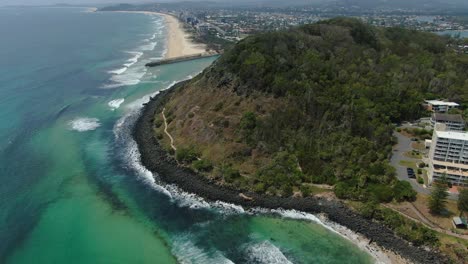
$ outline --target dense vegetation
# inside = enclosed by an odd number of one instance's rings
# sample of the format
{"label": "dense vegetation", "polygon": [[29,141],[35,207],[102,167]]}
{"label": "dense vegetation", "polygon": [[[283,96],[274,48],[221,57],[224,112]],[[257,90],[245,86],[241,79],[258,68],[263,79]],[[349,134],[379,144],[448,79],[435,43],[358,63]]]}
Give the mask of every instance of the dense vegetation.
{"label": "dense vegetation", "polygon": [[382,222],[390,228],[394,230],[400,236],[411,242],[415,245],[419,246],[421,245],[436,246],[440,243],[435,232],[419,223],[410,220],[404,217],[398,213],[390,209],[381,207],[375,201],[371,201],[364,204],[359,208],[360,213],[365,217],[371,219],[375,219]]}
{"label": "dense vegetation", "polygon": [[[244,39],[227,52],[211,67],[189,85],[200,87],[199,91],[190,91],[190,96],[167,106],[176,112],[181,102],[203,97],[202,93],[223,93],[222,102],[200,102],[199,111],[211,112],[214,120],[202,120],[207,123],[200,131],[213,133],[212,142],[227,146],[245,146],[233,155],[225,157],[221,165],[212,160],[209,167],[212,176],[234,186],[271,194],[290,195],[309,183],[324,183],[334,185],[338,197],[359,200],[375,199],[380,202],[411,200],[416,195],[409,186],[396,180],[394,168],[389,165],[388,160],[394,140],[392,136],[393,124],[418,118],[427,114],[420,105],[426,98],[448,98],[466,106],[468,102],[468,56],[456,53],[450,45],[454,40],[447,37],[440,37],[433,34],[397,28],[377,28],[366,25],[355,19],[339,18],[296,28],[291,30],[261,34]],[[170,127],[177,140],[183,140],[184,133],[190,129],[176,129],[187,123],[201,125],[200,117],[194,116],[193,112],[180,114],[180,108],[177,124]],[[213,151],[207,144],[200,144],[199,149],[207,160]],[[246,106],[242,101],[260,101],[267,97],[272,99],[268,103]],[[248,162],[250,167],[257,166],[248,176],[245,171],[234,172]],[[237,123],[234,115],[236,111],[240,113]],[[235,132],[234,141],[227,135]],[[197,168],[205,167],[197,161]]]}

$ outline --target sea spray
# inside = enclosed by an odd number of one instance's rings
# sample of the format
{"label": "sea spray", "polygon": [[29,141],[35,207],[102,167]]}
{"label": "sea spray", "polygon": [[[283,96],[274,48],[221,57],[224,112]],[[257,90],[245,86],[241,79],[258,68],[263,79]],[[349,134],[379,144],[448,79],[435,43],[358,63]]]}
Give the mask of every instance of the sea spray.
{"label": "sea spray", "polygon": [[80,132],[82,132],[94,130],[98,128],[101,124],[100,125],[99,119],[95,118],[83,117],[82,117],[71,120],[68,124],[70,130],[74,130]]}
{"label": "sea spray", "polygon": [[285,256],[281,250],[270,242],[266,240],[259,243],[251,243],[247,245],[246,252],[249,258],[249,262],[256,263],[280,264],[292,264],[292,262]]}
{"label": "sea spray", "polygon": [[111,109],[112,110],[118,109],[120,106],[125,100],[124,98],[122,98],[118,99],[112,100],[108,102],[108,105]]}
{"label": "sea spray", "polygon": [[207,252],[197,246],[192,242],[194,239],[190,233],[178,235],[174,239],[173,250],[173,254],[176,255],[179,263],[187,264],[192,263],[205,263],[228,264],[233,264],[234,262],[230,260],[219,251],[217,250],[213,252]]}

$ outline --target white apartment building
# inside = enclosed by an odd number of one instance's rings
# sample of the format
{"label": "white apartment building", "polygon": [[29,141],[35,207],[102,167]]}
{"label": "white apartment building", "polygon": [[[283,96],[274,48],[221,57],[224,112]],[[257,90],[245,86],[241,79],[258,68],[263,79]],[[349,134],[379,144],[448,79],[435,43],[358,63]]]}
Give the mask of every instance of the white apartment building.
{"label": "white apartment building", "polygon": [[441,113],[445,113],[449,111],[450,109],[459,107],[459,104],[458,104],[454,102],[449,102],[438,100],[425,100],[427,108],[430,111]]}
{"label": "white apartment building", "polygon": [[465,126],[465,123],[463,117],[459,114],[453,114],[437,113],[433,113],[430,120],[431,122],[432,128],[433,126],[434,128],[436,123],[442,123],[446,125],[447,125],[447,130],[458,131],[463,131]]}
{"label": "white apartment building", "polygon": [[437,123],[434,130],[429,155],[429,167],[428,176],[430,185],[435,180],[439,179],[445,175],[448,181],[455,185],[468,186],[468,133],[460,131],[448,131],[446,125],[444,124]]}

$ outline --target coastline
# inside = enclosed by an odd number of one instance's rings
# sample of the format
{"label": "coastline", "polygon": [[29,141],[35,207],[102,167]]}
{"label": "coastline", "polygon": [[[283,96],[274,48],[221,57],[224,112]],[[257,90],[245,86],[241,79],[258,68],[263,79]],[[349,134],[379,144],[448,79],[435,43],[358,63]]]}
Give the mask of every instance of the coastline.
{"label": "coastline", "polygon": [[165,21],[167,35],[166,40],[166,52],[164,55],[164,59],[169,59],[186,56],[193,55],[203,54],[207,53],[205,44],[195,43],[190,39],[191,35],[187,32],[185,30],[179,21],[175,16],[169,14],[157,12],[143,11],[112,11],[110,12],[125,13],[133,13],[151,15],[158,15],[163,17]]}
{"label": "coastline", "polygon": [[198,174],[188,168],[179,166],[175,160],[162,148],[152,132],[152,125],[155,114],[161,112],[165,102],[169,99],[173,91],[189,81],[185,81],[177,84],[167,90],[163,91],[144,105],[141,114],[133,128],[133,136],[140,152],[142,165],[155,174],[157,174],[164,183],[174,184],[187,192],[192,193],[211,201],[221,201],[250,208],[259,207],[269,209],[276,209],[280,208],[299,211],[314,214],[323,214],[327,216],[324,222],[344,237],[350,240],[375,258],[378,263],[446,263],[447,259],[438,254],[420,247],[416,247],[395,235],[393,231],[381,224],[364,218],[340,202],[317,197],[295,198],[290,197],[286,198],[269,196],[253,193],[246,194],[253,199],[246,199],[238,191],[218,185]]}

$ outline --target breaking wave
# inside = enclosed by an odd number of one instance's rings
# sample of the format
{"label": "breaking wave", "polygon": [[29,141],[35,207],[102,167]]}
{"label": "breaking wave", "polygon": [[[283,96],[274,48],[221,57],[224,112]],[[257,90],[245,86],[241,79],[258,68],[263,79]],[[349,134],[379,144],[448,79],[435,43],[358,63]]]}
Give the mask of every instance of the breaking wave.
{"label": "breaking wave", "polygon": [[118,99],[112,100],[108,102],[108,106],[113,110],[118,109],[120,106],[125,100],[124,98],[122,98]]}
{"label": "breaking wave", "polygon": [[230,260],[226,257],[219,251],[215,250],[212,252],[208,252],[198,247],[191,241],[195,240],[188,234],[183,234],[185,235],[180,235],[174,238],[173,251],[177,257],[178,262],[183,264],[196,263],[204,264],[205,263],[233,264],[234,262]]}
{"label": "breaking wave", "polygon": [[281,251],[280,249],[268,241],[264,241],[259,243],[251,244],[247,247],[246,252],[249,258],[250,262],[256,263],[275,264],[292,264]]}
{"label": "breaking wave", "polygon": [[77,118],[73,120],[68,123],[70,129],[75,131],[82,132],[94,130],[98,128],[101,125],[98,118],[89,118],[85,117],[83,118]]}

